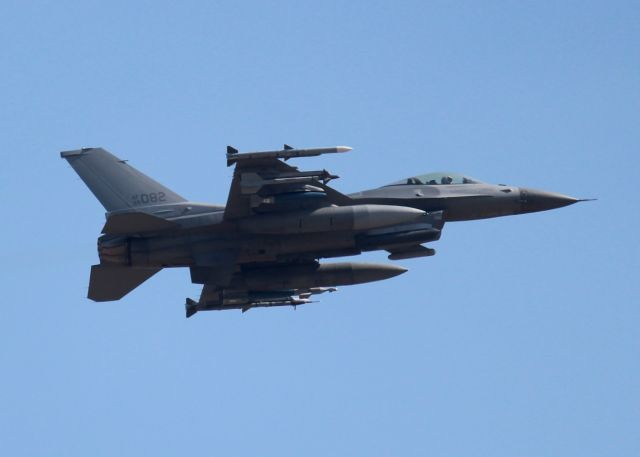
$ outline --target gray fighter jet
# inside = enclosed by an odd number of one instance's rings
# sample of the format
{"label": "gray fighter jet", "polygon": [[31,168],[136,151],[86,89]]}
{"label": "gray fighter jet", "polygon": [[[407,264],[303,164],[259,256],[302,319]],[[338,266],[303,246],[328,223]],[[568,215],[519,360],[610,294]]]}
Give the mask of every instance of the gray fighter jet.
{"label": "gray fighter jet", "polygon": [[445,222],[478,219],[541,211],[569,205],[582,200],[558,194],[530,189],[488,184],[454,173],[435,173],[408,178],[376,189],[345,195],[328,186],[328,182],[338,177],[325,170],[302,171],[286,163],[287,159],[350,151],[349,147],[298,149],[285,145],[282,150],[242,153],[231,147],[227,148],[227,166],[236,165],[226,206],[191,202],[140,172],[102,148],[85,148],[61,153],[106,209],[106,222],[98,241],[99,264],[91,266],[88,297],[96,302],[118,300],[165,267],[189,267],[192,282],[204,285],[199,300],[186,299],[186,317],[204,310],[248,309],[257,307],[309,304],[313,295],[336,291],[336,286],[359,284],[391,278],[405,272],[404,268],[388,264],[356,263],[319,263],[319,259],[356,255],[366,251],[387,250],[391,260],[430,256],[436,252],[422,245],[439,239]]}

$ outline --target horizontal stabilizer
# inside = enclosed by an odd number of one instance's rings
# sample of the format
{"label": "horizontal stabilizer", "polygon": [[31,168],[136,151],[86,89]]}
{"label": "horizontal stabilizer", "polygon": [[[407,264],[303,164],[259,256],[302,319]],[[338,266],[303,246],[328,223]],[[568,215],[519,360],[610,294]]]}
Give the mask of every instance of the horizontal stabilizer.
{"label": "horizontal stabilizer", "polygon": [[108,265],[92,265],[91,270],[88,298],[98,302],[119,300],[152,276],[161,270],[161,268],[138,268]]}
{"label": "horizontal stabilizer", "polygon": [[177,223],[169,221],[165,219],[145,213],[139,212],[130,212],[126,213],[122,213],[109,216],[105,225],[101,232],[105,234],[124,234],[145,232],[160,231],[174,229],[180,227]]}

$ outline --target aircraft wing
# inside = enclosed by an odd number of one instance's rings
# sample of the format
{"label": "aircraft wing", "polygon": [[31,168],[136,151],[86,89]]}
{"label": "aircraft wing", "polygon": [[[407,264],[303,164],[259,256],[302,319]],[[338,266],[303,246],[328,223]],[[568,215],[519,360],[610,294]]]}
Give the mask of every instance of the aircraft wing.
{"label": "aircraft wing", "polygon": [[259,307],[288,306],[294,306],[312,303],[311,296],[313,295],[337,291],[336,287],[318,287],[303,289],[296,289],[277,291],[249,291],[245,289],[227,289],[207,284],[203,288],[199,301],[187,298],[185,304],[186,318],[190,317],[199,311],[224,310],[239,309],[245,312],[252,308]]}
{"label": "aircraft wing", "polygon": [[289,276],[294,272],[305,272],[311,275],[321,266],[317,261],[308,259],[289,262],[280,262],[269,264],[245,266],[236,265],[229,275],[217,268],[191,267],[191,277],[193,283],[203,284],[203,288],[198,302],[187,298],[186,305],[186,318],[199,311],[206,310],[219,310],[240,309],[244,312],[251,308],[289,305],[293,306],[309,303],[312,295],[335,291],[336,287],[320,287],[292,288]]}
{"label": "aircraft wing", "polygon": [[327,153],[345,152],[351,148],[341,146],[328,148],[298,149],[285,145],[283,150],[242,153],[231,147],[227,148],[227,166],[235,165],[234,174],[225,210],[225,219],[230,220],[275,211],[298,210],[314,206],[333,204],[341,206],[351,204],[351,198],[327,186],[328,181],[338,178],[325,170],[301,171],[296,167],[287,164],[283,161],[295,157],[315,156]]}
{"label": "aircraft wing", "polygon": [[[318,255],[312,251],[276,256],[263,249],[253,249],[248,244],[242,249],[236,247],[226,251],[203,250],[190,270],[192,283],[203,285],[199,300],[186,299],[186,317],[204,310],[240,309],[244,312],[254,307],[293,306],[309,303],[312,295],[335,291],[336,287],[321,287],[328,285],[348,285],[386,279],[402,273],[407,269],[391,265],[345,263],[321,264],[317,261]],[[345,152],[351,148],[344,147],[295,149],[285,145],[284,150],[241,153],[229,146],[227,150],[227,164],[236,166],[224,214],[224,219],[233,222],[254,224],[256,215],[284,215],[332,206],[332,209],[349,210],[358,202],[328,186],[329,181],[338,177],[325,170],[302,171],[284,162],[289,158],[313,156],[328,153]],[[415,223],[402,225],[394,212],[397,227],[371,231],[361,230],[364,238],[353,241],[363,245],[340,251],[340,256],[347,252],[359,252],[368,248],[367,241],[386,242],[385,247],[401,249],[400,256],[415,251],[414,244],[438,231],[430,225]],[[407,221],[413,221],[425,215],[422,211],[403,208],[411,214],[403,214]],[[270,233],[264,232],[261,246],[268,246]],[[412,246],[406,247],[407,230]],[[387,207],[375,209],[386,215]],[[389,206],[389,212],[399,209]],[[278,216],[267,220],[279,220]],[[362,207],[364,213],[370,209]],[[398,247],[399,239],[403,244]]]}
{"label": "aircraft wing", "polygon": [[[298,149],[285,145],[282,150],[241,153],[232,147],[227,147],[227,165],[235,167],[224,215],[225,220],[235,220],[276,211],[297,211],[330,204],[337,205],[349,205],[353,203],[351,198],[329,187],[326,183],[338,177],[325,170],[301,171],[296,167],[284,162],[290,158],[315,156],[323,154],[345,152],[352,148],[344,147]],[[192,282],[204,285],[198,302],[187,298],[186,309],[187,318],[201,310],[215,310],[238,309],[245,311],[253,307],[259,307],[302,304],[310,302],[309,296],[337,289],[319,287],[304,289],[261,290],[255,287],[250,290],[245,285],[241,284],[246,265],[237,251],[204,253],[197,260],[197,266],[190,268]],[[318,265],[312,256],[300,256],[290,262],[275,262],[273,268],[313,268]],[[268,263],[252,263],[253,268],[271,268]]]}

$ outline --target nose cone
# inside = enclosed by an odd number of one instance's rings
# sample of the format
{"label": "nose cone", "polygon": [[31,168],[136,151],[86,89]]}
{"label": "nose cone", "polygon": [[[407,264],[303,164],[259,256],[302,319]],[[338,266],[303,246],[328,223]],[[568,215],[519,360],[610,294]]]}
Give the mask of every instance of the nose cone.
{"label": "nose cone", "polygon": [[525,213],[549,210],[559,208],[573,204],[581,200],[566,195],[534,189],[520,188],[520,194],[521,212]]}

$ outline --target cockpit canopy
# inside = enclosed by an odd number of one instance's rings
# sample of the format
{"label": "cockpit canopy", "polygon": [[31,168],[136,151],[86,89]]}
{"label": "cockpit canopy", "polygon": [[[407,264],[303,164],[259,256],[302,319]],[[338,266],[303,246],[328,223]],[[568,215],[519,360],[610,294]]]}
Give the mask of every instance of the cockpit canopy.
{"label": "cockpit canopy", "polygon": [[460,184],[477,184],[481,182],[475,179],[458,173],[438,172],[431,173],[408,178],[388,184],[388,186],[405,185],[437,185]]}

